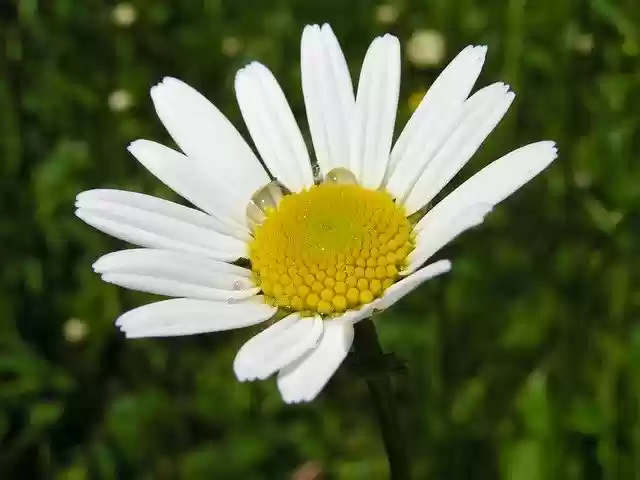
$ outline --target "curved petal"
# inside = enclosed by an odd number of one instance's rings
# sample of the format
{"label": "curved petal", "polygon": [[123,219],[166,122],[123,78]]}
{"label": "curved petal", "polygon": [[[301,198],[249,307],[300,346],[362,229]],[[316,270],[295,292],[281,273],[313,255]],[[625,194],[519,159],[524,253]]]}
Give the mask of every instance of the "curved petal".
{"label": "curved petal", "polygon": [[213,176],[196,161],[176,151],[158,143],[146,140],[136,140],[129,145],[128,150],[143,166],[166,185],[180,195],[218,220],[224,227],[225,232],[238,236],[248,237],[248,231],[245,218],[246,214],[247,202],[232,186],[227,179],[217,176]]}
{"label": "curved petal", "polygon": [[506,113],[515,96],[514,92],[509,92],[506,86],[501,91],[494,94],[480,95],[482,91],[471,97],[465,104],[465,108],[468,112],[456,129],[439,150],[435,157],[426,167],[409,193],[405,202],[408,216],[420,209],[435,197],[469,160]]}
{"label": "curved petal", "polygon": [[360,183],[377,188],[382,180],[388,163],[398,102],[398,96],[400,84],[400,45],[397,38],[390,34],[383,37],[377,37],[371,44],[365,56],[358,84],[355,113],[351,133],[350,168]]}
{"label": "curved petal", "polygon": [[422,219],[414,226],[417,231],[428,231],[431,225],[447,222],[459,212],[476,204],[483,204],[493,207],[499,203],[525,184],[548,166],[557,156],[557,149],[553,141],[542,141],[525,146],[513,151],[488,165],[457,188],[440,202]]}
{"label": "curved petal", "polygon": [[182,297],[218,301],[231,301],[248,298],[255,295],[261,290],[257,287],[253,288],[238,290],[223,290],[205,285],[186,282],[164,277],[149,275],[108,273],[101,276],[102,280],[128,289],[160,295],[175,297]]}
{"label": "curved petal", "polygon": [[233,261],[247,255],[247,245],[245,241],[215,231],[220,225],[216,220],[198,211],[164,200],[146,195],[123,191],[111,190],[90,190],[78,195],[76,203],[76,215],[87,223],[104,232],[122,240],[145,247],[156,248],[194,253],[219,260]]}
{"label": "curved petal", "polygon": [[429,135],[432,131],[448,113],[451,110],[462,105],[469,95],[480,73],[485,60],[487,50],[487,46],[467,46],[455,57],[436,79],[425,95],[414,113],[401,133],[392,150],[388,175],[395,171],[398,165],[404,164],[398,171],[401,175],[405,163],[413,163],[414,155],[407,156],[415,142],[421,143],[424,137]]}
{"label": "curved petal", "polygon": [[309,126],[317,161],[322,174],[326,175],[329,171],[337,167],[349,168],[349,132],[355,106],[353,87],[347,64],[339,44],[329,25],[325,24],[321,27],[314,25],[305,26],[301,41],[301,67],[302,87]]}
{"label": "curved petal", "polygon": [[257,296],[250,299],[232,303],[183,298],[160,301],[131,310],[122,315],[117,319],[116,323],[128,338],[175,336],[230,330],[257,324],[269,319],[275,314],[277,309],[266,304],[262,296]]}
{"label": "curved petal", "polygon": [[382,297],[370,303],[363,306],[358,310],[349,311],[338,318],[350,323],[354,323],[363,319],[371,316],[377,311],[381,311],[387,309],[427,280],[448,272],[451,268],[451,262],[447,260],[440,260],[421,269],[411,274],[394,284],[386,290]]}
{"label": "curved petal", "polygon": [[297,360],[311,349],[315,348],[323,330],[323,322],[320,316],[310,317],[303,317],[298,313],[294,313],[272,325],[245,343],[236,356],[234,363],[234,370],[238,380],[242,381],[260,379],[264,379],[293,362]]}
{"label": "curved petal", "polygon": [[181,296],[214,300],[223,300],[245,298],[256,294],[259,290],[252,281],[250,270],[231,264],[188,253],[154,249],[131,249],[111,253],[103,256],[93,264],[94,271],[102,275],[105,280],[128,288],[171,296]]}
{"label": "curved petal", "polygon": [[362,185],[368,188],[377,189],[381,183],[388,165],[398,102],[400,79],[400,46],[397,38],[388,34],[374,40],[368,50],[364,60],[358,85],[351,142],[350,162],[351,170]]}
{"label": "curved petal", "polygon": [[401,160],[388,179],[386,187],[398,201],[403,203],[425,170],[445,146],[451,145],[449,141],[456,130],[462,123],[466,122],[478,106],[496,99],[502,98],[508,87],[499,82],[482,89],[475,93],[472,97],[465,101],[437,112],[438,116],[425,118],[424,131],[414,135],[411,142],[407,147]]}
{"label": "curved petal", "polygon": [[219,178],[231,185],[239,197],[243,199],[245,208],[252,195],[270,181],[266,172],[247,144],[233,126],[219,110],[197,91],[183,82],[174,78],[165,77],[162,82],[151,89],[151,95],[157,114],[169,133],[185,154],[196,161],[203,172],[207,173],[208,177]]}
{"label": "curved petal", "polygon": [[464,209],[462,212],[444,222],[430,222],[428,226],[420,230],[416,238],[416,247],[409,255],[408,260],[409,264],[400,274],[404,276],[411,274],[427,261],[430,257],[465,231],[479,225],[483,222],[485,217],[492,209],[492,205],[482,204],[476,204]]}
{"label": "curved petal", "polygon": [[108,202],[136,208],[170,216],[185,222],[190,223],[226,236],[234,237],[244,243],[252,238],[247,232],[231,228],[216,217],[195,209],[157,197],[136,192],[113,189],[93,189],[82,192],[77,195],[77,201],[87,205],[93,202]]}
{"label": "curved petal", "polygon": [[271,72],[262,64],[254,62],[237,72],[235,84],[237,100],[247,127],[262,158],[272,175],[276,178],[293,193],[312,186],[314,182],[309,155],[299,128],[290,107],[282,90]]}
{"label": "curved petal", "polygon": [[295,403],[313,400],[321,391],[347,355],[353,342],[354,330],[351,322],[346,322],[340,319],[333,319],[324,321],[324,329],[317,346],[302,357],[284,368],[278,373],[277,384],[283,399],[286,403]]}

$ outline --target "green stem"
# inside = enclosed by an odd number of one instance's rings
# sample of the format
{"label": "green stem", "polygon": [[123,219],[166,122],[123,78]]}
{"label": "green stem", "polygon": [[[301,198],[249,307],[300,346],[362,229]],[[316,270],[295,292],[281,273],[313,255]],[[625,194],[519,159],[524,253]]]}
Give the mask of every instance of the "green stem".
{"label": "green stem", "polygon": [[388,460],[391,480],[407,480],[411,478],[409,457],[404,432],[402,428],[391,382],[388,372],[388,357],[384,354],[380,345],[374,324],[369,318],[361,321],[355,325],[355,334],[353,346],[357,364],[362,372],[369,372],[365,377],[372,401],[378,420]]}

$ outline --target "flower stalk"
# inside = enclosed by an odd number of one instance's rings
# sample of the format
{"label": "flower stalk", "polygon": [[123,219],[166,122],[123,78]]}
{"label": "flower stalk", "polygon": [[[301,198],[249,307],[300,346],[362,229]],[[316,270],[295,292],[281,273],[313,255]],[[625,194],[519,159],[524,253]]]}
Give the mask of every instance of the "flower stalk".
{"label": "flower stalk", "polygon": [[353,347],[353,352],[358,370],[365,378],[377,418],[388,460],[391,480],[408,480],[412,477],[405,433],[402,427],[390,376],[390,356],[383,353],[373,321],[369,318],[355,324],[355,333]]}

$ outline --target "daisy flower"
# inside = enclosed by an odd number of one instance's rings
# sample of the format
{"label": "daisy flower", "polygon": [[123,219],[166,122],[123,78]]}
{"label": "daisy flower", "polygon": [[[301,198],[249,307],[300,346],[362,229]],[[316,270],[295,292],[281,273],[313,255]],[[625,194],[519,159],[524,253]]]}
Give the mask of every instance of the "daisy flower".
{"label": "daisy flower", "polygon": [[485,46],[469,46],[461,51],[434,82],[394,144],[392,140],[400,85],[400,46],[397,38],[387,35],[374,39],[365,56],[355,93],[343,52],[329,25],[305,27],[301,42],[302,87],[316,168],[283,91],[270,71],[261,63],[251,63],[236,74],[235,89],[240,110],[262,163],[225,116],[202,95],[176,78],[166,78],[150,90],[158,116],[182,152],[147,140],[136,140],[128,147],[133,156],[160,180],[198,209],[139,193],[104,189],[85,191],[77,196],[77,216],[97,229],[140,247],[103,255],[92,267],[104,280],[123,287],[177,298],[160,301],[126,312],[115,322],[128,338],[188,335],[240,328],[265,322],[266,327],[241,348],[232,366],[239,381],[263,379],[277,373],[277,385],[285,402],[310,401],[317,396],[351,349],[355,323],[389,307],[425,281],[450,270],[450,261],[442,260],[423,266],[435,253],[461,233],[480,224],[492,208],[548,166],[556,156],[554,142],[545,141],[521,147],[485,167],[434,206],[426,208],[472,156],[507,111],[515,96],[506,84],[495,83],[470,94],[487,54]]}

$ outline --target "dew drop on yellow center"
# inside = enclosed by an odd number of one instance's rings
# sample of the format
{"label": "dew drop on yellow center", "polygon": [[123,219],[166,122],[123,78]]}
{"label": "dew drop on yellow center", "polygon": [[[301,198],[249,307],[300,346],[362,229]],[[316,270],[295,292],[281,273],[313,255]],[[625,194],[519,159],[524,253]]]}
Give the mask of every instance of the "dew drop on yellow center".
{"label": "dew drop on yellow center", "polygon": [[250,258],[255,281],[262,289],[268,303],[290,311],[300,311],[327,315],[340,313],[371,302],[397,280],[399,271],[405,266],[407,256],[413,248],[411,226],[403,211],[386,192],[367,189],[355,184],[324,183],[302,192],[283,197],[276,209],[268,211],[264,222],[256,227],[250,249]]}

